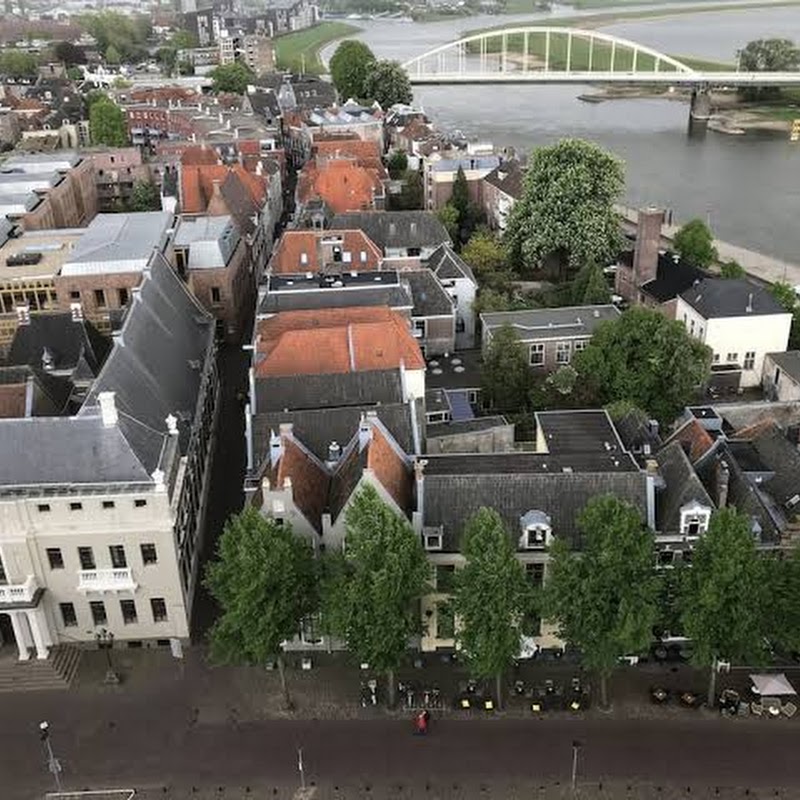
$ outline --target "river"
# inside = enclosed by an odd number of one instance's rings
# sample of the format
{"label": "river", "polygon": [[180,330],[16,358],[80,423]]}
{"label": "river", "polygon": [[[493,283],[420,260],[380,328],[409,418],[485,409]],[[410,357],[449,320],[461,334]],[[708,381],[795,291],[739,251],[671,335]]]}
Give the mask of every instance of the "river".
{"label": "river", "polygon": [[[710,132],[702,139],[687,137],[688,106],[682,102],[642,99],[589,104],[576,100],[588,87],[560,86],[415,87],[415,99],[439,127],[460,130],[467,136],[525,150],[569,136],[591,139],[619,155],[626,163],[628,205],[656,204],[673,209],[676,221],[697,216],[709,221],[717,237],[800,265],[800,143],[789,143],[788,137],[763,134],[732,136]],[[734,61],[736,50],[754,38],[789,37],[800,43],[800,7],[768,8],[764,7],[635,20],[605,26],[603,30],[673,54]],[[437,22],[359,21],[364,30],[357,35],[380,57],[403,61],[459,37],[467,30],[534,20],[536,15],[462,18]],[[573,13],[568,8],[555,13]]]}

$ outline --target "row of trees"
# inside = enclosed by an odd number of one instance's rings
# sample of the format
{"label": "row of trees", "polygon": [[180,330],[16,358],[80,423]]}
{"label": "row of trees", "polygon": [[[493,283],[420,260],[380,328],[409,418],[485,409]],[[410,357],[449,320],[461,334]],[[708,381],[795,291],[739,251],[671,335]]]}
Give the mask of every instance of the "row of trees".
{"label": "row of trees", "polygon": [[368,46],[358,40],[345,40],[337,48],[330,61],[330,71],[332,79],[341,100],[345,101],[352,98],[364,102],[378,102],[382,108],[387,109],[395,104],[410,104],[413,99],[413,92],[407,75],[398,62],[387,60],[378,60]]}
{"label": "row of trees", "polygon": [[482,380],[484,398],[491,407],[501,412],[512,413],[552,406],[583,407],[601,406],[623,401],[643,409],[664,424],[670,423],[708,376],[711,363],[711,350],[687,333],[683,325],[656,312],[639,306],[625,311],[618,319],[601,324],[583,351],[573,354],[572,362],[544,380],[538,380],[530,369],[528,352],[509,325],[495,332],[484,354]]}
{"label": "row of trees", "polygon": [[[722,659],[758,664],[768,656],[767,642],[790,650],[800,646],[800,614],[795,599],[800,588],[800,558],[758,558],[748,518],[730,507],[714,513],[707,533],[698,542],[691,566],[657,574],[653,533],[645,528],[638,510],[610,495],[593,498],[579,516],[580,545],[575,547],[557,537],[550,549],[549,577],[543,588],[535,588],[527,579],[510,535],[497,511],[483,507],[466,524],[460,548],[466,564],[455,572],[450,603],[456,619],[455,638],[474,678],[495,680],[498,703],[502,702],[502,677],[519,653],[521,636],[535,632],[540,617],[554,622],[566,643],[580,650],[584,664],[598,674],[601,704],[608,705],[608,679],[622,656],[646,651],[662,619],[676,620],[693,643],[695,663],[711,667],[708,702],[714,702],[716,663]],[[325,632],[342,640],[353,658],[387,674],[390,704],[394,704],[395,670],[402,663],[413,637],[422,633],[419,600],[428,590],[429,566],[420,542],[405,519],[390,510],[370,487],[357,494],[346,516],[347,550],[315,559],[311,544],[251,508],[229,519],[219,545],[217,559],[207,567],[206,583],[223,610],[211,633],[211,655],[218,661],[261,665],[276,658],[286,703],[291,705],[283,659],[283,644],[297,634],[304,619],[320,612]],[[671,591],[663,591],[667,574]]]}

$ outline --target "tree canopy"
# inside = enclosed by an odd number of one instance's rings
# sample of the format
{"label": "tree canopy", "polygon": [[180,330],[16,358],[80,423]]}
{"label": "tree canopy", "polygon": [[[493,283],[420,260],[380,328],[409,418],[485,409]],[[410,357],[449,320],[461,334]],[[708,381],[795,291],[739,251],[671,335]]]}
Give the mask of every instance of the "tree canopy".
{"label": "tree canopy", "polygon": [[624,169],[621,161],[595,144],[577,139],[564,139],[556,144],[535,149],[523,181],[523,194],[510,213],[506,234],[506,241],[513,263],[519,268],[555,268],[563,280],[567,270],[575,271],[588,263],[605,265],[617,256],[622,244],[619,218],[613,208],[624,190]]}
{"label": "tree canopy", "polygon": [[601,324],[584,350],[576,354],[573,363],[585,385],[589,388],[600,405],[626,400],[643,409],[664,424],[671,423],[676,415],[690,400],[693,394],[707,378],[711,362],[711,350],[689,334],[680,322],[669,319],[657,311],[636,306],[624,312],[618,319]]}
{"label": "tree canopy", "polygon": [[793,316],[788,349],[793,350],[800,349],[800,304],[797,293],[792,285],[784,281],[777,281],[771,285],[770,290],[777,301]]}
{"label": "tree canopy", "polygon": [[331,58],[329,66],[332,79],[338,93],[340,100],[344,102],[352,98],[357,100],[366,97],[365,87],[368,77],[376,62],[376,58],[370,48],[362,42],[357,40],[344,40],[339,45]]}
{"label": "tree canopy", "polygon": [[157,211],[161,209],[161,197],[157,186],[153,182],[147,181],[137,181],[134,185],[129,205],[129,210],[135,212]]}
{"label": "tree canopy", "polygon": [[119,54],[119,62],[130,62],[147,56],[147,41],[152,31],[149,18],[141,15],[133,16],[124,15],[116,11],[101,11],[79,15],[78,21],[97,41],[99,51],[106,54],[108,60],[108,50],[113,47],[113,53]]}
{"label": "tree canopy", "polygon": [[63,62],[67,67],[85,64],[87,60],[84,49],[68,41],[59,41],[53,44],[52,49],[53,58],[58,61]]}
{"label": "tree canopy", "polygon": [[24,51],[15,49],[7,49],[0,52],[0,73],[7,76],[16,78],[29,77],[36,74],[38,66],[38,59],[33,55]]}
{"label": "tree canopy", "polygon": [[316,565],[312,547],[308,541],[294,534],[289,525],[278,525],[272,520],[264,519],[256,509],[250,507],[228,519],[218,545],[216,559],[207,565],[205,579],[206,585],[223,612],[210,631],[211,658],[224,663],[244,663],[262,666],[271,658],[278,658],[284,692],[288,704],[282,661],[282,643],[298,634],[302,620],[317,610],[316,579]]}
{"label": "tree canopy", "polygon": [[115,147],[125,146],[128,142],[128,133],[124,111],[106,96],[92,100],[90,107],[89,118],[91,139],[94,144],[103,144]]}
{"label": "tree canopy", "polygon": [[745,278],[747,274],[745,270],[738,261],[732,259],[723,263],[720,268],[720,277],[727,279],[740,279]]}
{"label": "tree canopy", "polygon": [[365,99],[378,102],[382,109],[387,109],[396,104],[410,104],[413,100],[413,91],[407,74],[399,62],[388,60],[379,60],[372,65],[365,80],[363,94]]}
{"label": "tree canopy", "polygon": [[[800,65],[800,50],[793,41],[785,38],[754,39],[738,52],[739,70],[751,72],[779,71],[777,72],[795,71]],[[776,87],[741,87],[740,92],[746,99],[756,100],[778,96],[781,90]]]}
{"label": "tree canopy", "polygon": [[730,506],[718,510],[712,515],[708,529],[695,546],[691,568],[685,571],[680,592],[680,610],[684,634],[691,639],[694,647],[693,659],[698,665],[711,665],[708,703],[713,706],[715,690],[716,660],[726,660],[755,664],[763,659],[765,630],[764,609],[766,600],[763,562],[757,558],[750,518]]}
{"label": "tree canopy", "polygon": [[529,365],[529,357],[527,349],[520,341],[511,325],[504,325],[493,333],[484,353],[481,374],[482,389],[485,400],[490,407],[500,412],[516,412],[525,408],[532,385],[532,375]]}
{"label": "tree canopy", "polygon": [[214,92],[219,93],[245,94],[247,90],[247,86],[251,84],[255,77],[252,71],[245,65],[239,62],[234,62],[230,64],[220,65],[216,67],[211,71],[210,76],[212,80],[212,88]]}
{"label": "tree canopy", "polygon": [[714,238],[710,229],[701,219],[695,218],[683,225],[676,234],[673,240],[673,248],[685,261],[697,267],[705,269],[717,260],[718,254],[713,244]]}
{"label": "tree canopy", "polygon": [[461,550],[466,559],[466,566],[456,571],[453,604],[458,622],[456,637],[468,661],[470,672],[476,678],[496,678],[497,705],[502,705],[502,674],[519,654],[523,623],[531,607],[531,590],[502,519],[494,509],[481,508],[468,521],[465,527]]}
{"label": "tree canopy", "polygon": [[608,705],[606,681],[621,656],[639,652],[650,644],[653,624],[656,620],[658,588],[654,572],[655,553],[652,533],[645,528],[639,510],[612,496],[600,496],[591,500],[578,517],[582,545],[579,552],[558,536],[550,550],[549,576],[544,587],[544,615],[557,622],[561,637],[581,651],[585,665],[598,672],[601,682],[601,703]]}
{"label": "tree canopy", "polygon": [[419,538],[406,520],[386,505],[373,486],[367,485],[357,492],[346,511],[346,551],[328,557],[323,613],[330,630],[345,641],[348,649],[359,661],[368,663],[372,669],[388,673],[390,705],[394,699],[394,671],[406,652],[410,638],[420,632],[419,600],[424,592],[429,570],[426,557]]}

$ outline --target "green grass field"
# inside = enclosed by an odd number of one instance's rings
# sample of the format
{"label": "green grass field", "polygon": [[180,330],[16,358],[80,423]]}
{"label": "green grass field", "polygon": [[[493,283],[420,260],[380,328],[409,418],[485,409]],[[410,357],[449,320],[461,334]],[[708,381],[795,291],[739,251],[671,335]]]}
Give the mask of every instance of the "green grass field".
{"label": "green grass field", "polygon": [[322,74],[326,71],[320,58],[320,52],[323,47],[334,40],[348,36],[361,29],[346,23],[334,21],[327,21],[307,29],[281,36],[275,39],[276,64],[278,68],[317,75]]}

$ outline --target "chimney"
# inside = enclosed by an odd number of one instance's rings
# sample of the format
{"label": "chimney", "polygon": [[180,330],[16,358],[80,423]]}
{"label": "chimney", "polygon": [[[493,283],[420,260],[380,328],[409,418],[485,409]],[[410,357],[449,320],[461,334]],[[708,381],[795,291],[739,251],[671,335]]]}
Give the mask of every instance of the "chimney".
{"label": "chimney", "polygon": [[329,443],[328,454],[328,461],[329,465],[333,465],[337,463],[341,456],[341,447],[337,441],[333,441]]}
{"label": "chimney", "polygon": [[155,469],[151,475],[152,478],[155,484],[155,492],[163,492],[166,490],[165,479],[165,475],[164,471],[160,469]]}
{"label": "chimney", "polygon": [[270,465],[274,468],[283,455],[283,445],[281,436],[272,430],[270,434]]}
{"label": "chimney", "polygon": [[661,233],[664,217],[664,210],[652,207],[639,210],[633,264],[634,283],[637,288],[656,278],[658,262]]}
{"label": "chimney", "polygon": [[177,425],[177,419],[172,413],[165,418],[168,434],[171,436],[175,436],[179,433]]}
{"label": "chimney", "polygon": [[748,302],[746,308],[746,312],[748,313],[752,313],[753,311],[753,294],[749,292],[748,298]]}
{"label": "chimney", "polygon": [[30,321],[30,309],[29,305],[20,305],[16,307],[17,321],[19,326],[24,326],[29,325]]}
{"label": "chimney", "polygon": [[98,393],[98,400],[100,407],[102,421],[104,427],[112,427],[117,425],[118,421],[118,414],[115,402],[115,392],[111,391],[106,391]]}
{"label": "chimney", "polygon": [[359,452],[363,451],[368,445],[371,439],[371,434],[372,434],[370,422],[363,416],[362,417],[359,426]]}
{"label": "chimney", "polygon": [[722,460],[717,463],[716,475],[717,483],[717,505],[719,509],[726,508],[729,489],[729,480],[730,472],[726,461]]}

